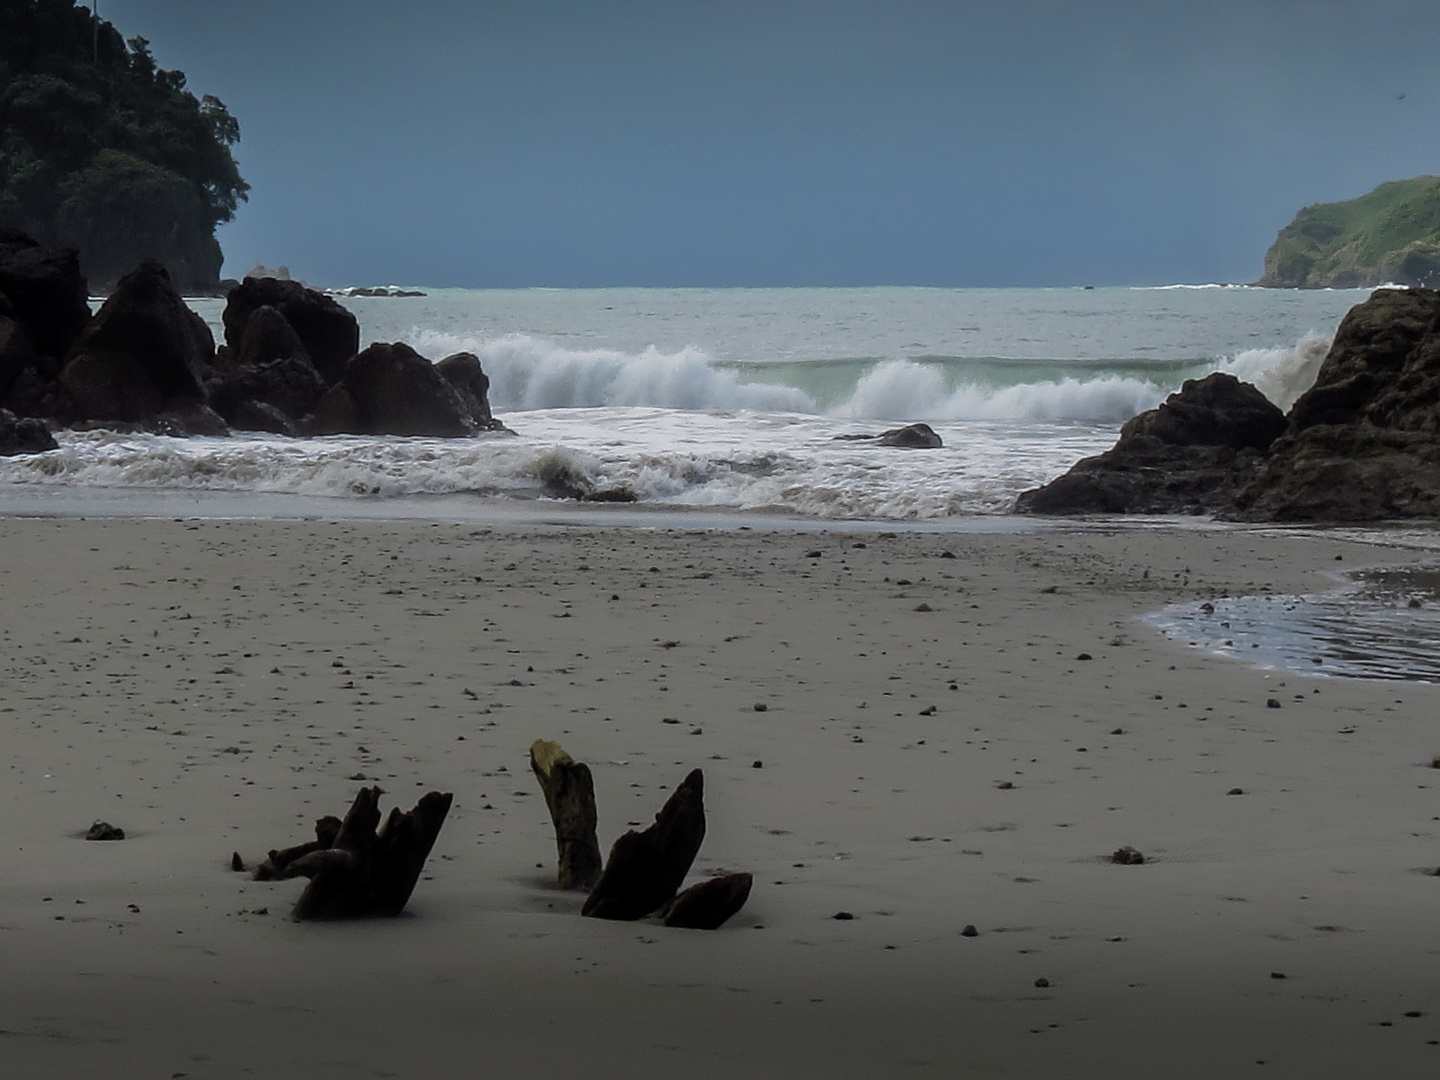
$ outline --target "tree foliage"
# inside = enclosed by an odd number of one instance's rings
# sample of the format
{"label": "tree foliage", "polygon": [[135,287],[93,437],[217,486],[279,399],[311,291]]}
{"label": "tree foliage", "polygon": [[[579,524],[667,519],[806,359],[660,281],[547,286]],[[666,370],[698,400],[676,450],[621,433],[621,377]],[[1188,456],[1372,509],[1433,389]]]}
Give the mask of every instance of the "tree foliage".
{"label": "tree foliage", "polygon": [[198,99],[187,88],[184,72],[159,68],[144,37],[123,40],[113,26],[68,0],[0,0],[0,225],[20,228],[45,243],[77,246],[91,284],[107,285],[148,256],[161,260],[181,287],[210,285],[217,279],[222,256],[213,235],[217,225],[231,220],[248,190],[230,150],[239,138],[239,126],[220,100],[208,94]]}

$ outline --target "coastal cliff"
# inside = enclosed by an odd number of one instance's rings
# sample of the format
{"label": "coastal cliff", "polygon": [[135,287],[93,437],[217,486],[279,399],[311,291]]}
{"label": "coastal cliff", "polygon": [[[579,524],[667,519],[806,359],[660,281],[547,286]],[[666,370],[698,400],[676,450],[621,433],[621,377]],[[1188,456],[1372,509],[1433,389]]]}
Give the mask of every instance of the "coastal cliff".
{"label": "coastal cliff", "polygon": [[1298,288],[1359,288],[1393,284],[1423,287],[1440,286],[1440,176],[1423,176],[1381,184],[1368,194],[1346,201],[1311,205],[1298,212],[1292,222],[1281,230],[1266,255],[1260,286]]}

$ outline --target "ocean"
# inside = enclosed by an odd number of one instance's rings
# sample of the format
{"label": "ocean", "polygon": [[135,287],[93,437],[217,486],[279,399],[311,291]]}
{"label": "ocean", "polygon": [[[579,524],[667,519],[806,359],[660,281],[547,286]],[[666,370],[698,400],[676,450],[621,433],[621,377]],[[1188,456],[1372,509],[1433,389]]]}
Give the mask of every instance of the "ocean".
{"label": "ocean", "polygon": [[[1007,515],[1018,493],[1055,477],[1080,458],[1108,449],[1125,419],[1160,402],[1186,379],[1223,369],[1252,382],[1284,408],[1310,384],[1341,316],[1369,292],[1272,290],[1235,286],[1173,286],[1149,288],[979,289],[912,288],[765,289],[428,290],[424,297],[343,297],[360,322],[362,342],[405,341],[433,360],[464,349],[478,354],[491,380],[491,408],[516,433],[461,440],[353,437],[288,440],[262,435],[187,439],[101,432],[58,432],[58,452],[0,460],[0,512],[55,512],[171,506],[189,496],[240,509],[301,497],[312,513],[390,517],[423,516],[436,499],[479,516],[548,504],[539,476],[558,468],[600,486],[628,486],[639,502],[603,511],[778,516],[799,521],[949,523]],[[884,449],[837,438],[924,420],[945,440],[937,450]],[[192,301],[222,341],[220,300]]]}

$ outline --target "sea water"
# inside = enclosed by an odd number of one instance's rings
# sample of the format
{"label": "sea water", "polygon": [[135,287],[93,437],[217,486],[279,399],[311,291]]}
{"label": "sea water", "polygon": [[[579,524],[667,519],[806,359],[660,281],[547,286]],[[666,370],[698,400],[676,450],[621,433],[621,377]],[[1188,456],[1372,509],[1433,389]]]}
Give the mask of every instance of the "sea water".
{"label": "sea water", "polygon": [[[1009,512],[1017,495],[1112,445],[1123,420],[1160,402],[1185,380],[1223,369],[1254,383],[1284,409],[1311,383],[1341,317],[1366,291],[1290,291],[1228,286],[1173,286],[1153,288],[979,289],[898,288],[774,289],[427,290],[425,297],[342,297],[360,321],[362,343],[402,340],[433,360],[461,350],[475,352],[489,376],[492,410],[515,434],[456,440],[345,436],[292,440],[262,435],[187,439],[103,432],[58,432],[59,451],[0,460],[0,508],[124,504],[184,496],[303,496],[374,516],[407,516],[437,496],[497,510],[547,499],[540,477],[557,466],[598,486],[623,485],[638,496],[637,511],[785,515],[792,519],[937,523]],[[836,438],[918,421],[930,423],[946,444],[938,450],[887,449]],[[221,341],[223,300],[193,301]]]}

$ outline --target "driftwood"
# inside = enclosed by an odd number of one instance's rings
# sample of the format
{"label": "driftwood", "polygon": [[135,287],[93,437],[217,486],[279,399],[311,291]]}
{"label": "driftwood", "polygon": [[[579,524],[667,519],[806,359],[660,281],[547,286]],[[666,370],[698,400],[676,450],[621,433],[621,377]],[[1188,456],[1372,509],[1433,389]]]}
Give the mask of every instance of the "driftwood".
{"label": "driftwood", "polygon": [[665,926],[710,930],[716,929],[742,908],[749,896],[754,881],[750,873],[734,873],[702,882],[690,887],[675,897],[661,912]]}
{"label": "driftwood", "polygon": [[404,909],[453,800],[451,793],[428,792],[409,813],[394,808],[381,829],[378,786],[360,790],[343,822],[335,829],[333,817],[316,822],[317,841],[273,853],[256,872],[257,879],[307,877],[310,881],[292,912],[299,920],[326,920],[375,916],[398,916]]}
{"label": "driftwood", "polygon": [[602,876],[582,907],[582,915],[617,920],[638,920],[658,910],[676,895],[699,849],[705,833],[705,816],[703,802],[703,773],[698,769],[692,771],[665,803],[652,825],[643,832],[629,831],[615,841]]}
{"label": "driftwood", "polygon": [[558,857],[558,885],[563,890],[590,890],[601,877],[602,860],[596,832],[597,818],[593,779],[588,765],[575,762],[556,741],[537,739],[530,748],[531,767],[539,781],[554,825]]}

